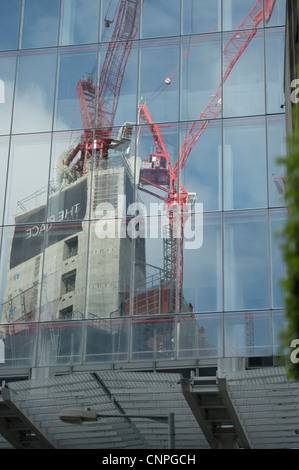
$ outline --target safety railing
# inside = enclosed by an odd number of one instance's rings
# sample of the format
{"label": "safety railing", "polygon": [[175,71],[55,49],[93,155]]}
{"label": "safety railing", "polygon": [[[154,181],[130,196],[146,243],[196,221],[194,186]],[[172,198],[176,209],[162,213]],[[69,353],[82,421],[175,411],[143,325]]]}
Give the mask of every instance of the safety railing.
{"label": "safety railing", "polygon": [[61,321],[0,324],[0,342],[2,354],[0,358],[0,368],[57,366],[58,365],[72,365],[150,361],[209,359],[228,357],[241,357],[274,356],[281,353],[279,335],[285,324],[284,313],[280,311],[266,311],[213,313],[201,314],[156,315],[110,318],[98,318]]}

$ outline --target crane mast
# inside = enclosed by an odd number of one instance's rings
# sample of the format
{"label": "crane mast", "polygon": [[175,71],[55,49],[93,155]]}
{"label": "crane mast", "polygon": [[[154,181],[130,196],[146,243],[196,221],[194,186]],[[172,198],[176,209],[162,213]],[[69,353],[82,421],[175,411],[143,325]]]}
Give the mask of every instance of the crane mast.
{"label": "crane mast", "polygon": [[[186,205],[188,201],[188,194],[179,181],[179,176],[185,165],[191,151],[211,120],[218,117],[222,109],[222,88],[233,68],[257,32],[258,27],[264,17],[266,24],[270,20],[276,0],[257,0],[255,4],[223,49],[223,76],[214,96],[196,120],[192,123],[181,147],[178,159],[173,167],[157,125],[154,125],[145,104],[139,106],[139,116],[150,128],[156,148],[156,152],[150,156],[150,166],[146,165],[140,172],[139,189],[159,198],[164,199],[169,216],[169,226],[168,231],[170,239],[170,243],[166,241],[166,255],[171,267],[166,276],[177,281],[178,288],[182,290],[183,278],[183,244],[184,224],[186,220]],[[144,187],[148,185],[168,193],[164,198]],[[174,226],[180,219],[181,231]],[[171,208],[176,206],[175,211]]]}
{"label": "crane mast", "polygon": [[88,163],[92,161],[93,150],[98,158],[108,158],[108,152],[112,139],[111,134],[125,70],[132,46],[132,42],[138,30],[138,25],[139,15],[142,0],[120,0],[117,16],[111,39],[108,46],[101,70],[98,85],[94,84],[92,78],[88,77],[78,81],[77,90],[79,99],[82,122],[84,132],[80,141],[75,148],[70,151],[65,164],[69,166],[73,161],[79,152],[81,152],[80,157],[76,162],[76,166],[79,172],[83,174],[86,173]]}

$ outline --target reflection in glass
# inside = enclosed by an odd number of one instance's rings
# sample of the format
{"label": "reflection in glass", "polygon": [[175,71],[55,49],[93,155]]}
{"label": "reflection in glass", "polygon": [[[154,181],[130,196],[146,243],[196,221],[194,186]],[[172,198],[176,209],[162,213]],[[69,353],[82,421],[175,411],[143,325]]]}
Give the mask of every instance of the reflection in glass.
{"label": "reflection in glass", "polygon": [[2,323],[23,322],[37,321],[39,318],[39,311],[40,291],[42,267],[42,257],[45,228],[43,224],[32,224],[20,226],[4,227],[1,255],[1,286],[1,301]]}
{"label": "reflection in glass", "polygon": [[223,169],[224,177],[224,210],[263,207],[267,206],[266,160],[266,143],[265,122],[264,118],[244,119],[224,121]]}
{"label": "reflection in glass", "polygon": [[0,8],[1,12],[0,19],[0,50],[17,49],[18,39],[19,18],[20,14],[20,0],[0,0]]}
{"label": "reflection in glass", "polygon": [[60,38],[60,45],[82,44],[97,42],[98,38],[99,2],[98,0],[62,0],[61,15]]}
{"label": "reflection in glass", "polygon": [[126,361],[128,358],[128,339],[129,337],[128,332],[129,326],[128,324],[129,320],[118,318],[114,320],[98,320],[94,319],[86,324],[86,346],[84,358],[84,362],[115,362]]}
{"label": "reflection in glass", "polygon": [[[183,186],[188,192],[196,194],[196,203],[203,203],[204,212],[222,209],[222,191],[221,187],[222,183],[222,165],[221,160],[222,154],[221,150],[222,146],[222,131],[220,121],[211,121],[200,136],[198,140],[192,148],[181,175],[181,182]],[[183,148],[184,139],[188,139],[188,132],[190,128],[190,124],[181,124],[181,144]],[[204,121],[197,123],[199,129],[204,125]]]}
{"label": "reflection in glass", "polygon": [[78,97],[77,87],[79,80],[91,80],[95,85],[96,78],[97,48],[94,46],[89,46],[84,48],[80,47],[74,48],[64,48],[59,51],[58,66],[58,74],[56,98],[55,113],[55,117],[54,130],[81,129],[84,125],[80,111],[80,103]]}
{"label": "reflection in glass", "polygon": [[42,296],[41,305],[41,321],[68,320],[73,320],[82,319],[84,316],[86,280],[88,239],[88,223],[72,221],[68,222],[55,222],[47,224],[45,235],[45,248],[43,274]]}
{"label": "reflection in glass", "polygon": [[7,137],[0,137],[0,152],[1,170],[2,170],[0,174],[0,224],[2,224],[5,195],[6,184],[7,168],[8,155],[9,145],[9,138]]}
{"label": "reflection in glass", "polygon": [[[154,122],[177,121],[178,117],[178,100],[179,95],[178,91],[179,73],[175,73],[179,64],[179,43],[178,39],[171,39],[147,41],[142,42],[140,49],[141,54],[140,67],[140,102],[147,105],[149,111]],[[170,81],[167,80],[172,73],[173,76]]]}
{"label": "reflection in glass", "polygon": [[244,212],[226,213],[224,216],[224,292],[225,310],[254,309],[265,308],[269,307],[270,300],[269,285],[269,260],[267,215],[265,212],[256,211],[252,212]]}
{"label": "reflection in glass", "polygon": [[10,132],[12,111],[13,94],[16,62],[16,55],[12,53],[2,53],[0,56],[0,122],[0,134],[7,134]]}
{"label": "reflection in glass", "polygon": [[[99,204],[96,213],[99,221],[91,222],[89,244],[88,275],[88,297],[87,312],[88,318],[106,317],[128,315],[130,310],[132,263],[131,261],[133,238],[128,235],[126,223],[126,218],[119,219],[109,215],[109,207],[117,214],[121,201],[116,199],[116,195],[111,193],[106,195],[108,199]],[[122,189],[119,194],[125,194],[123,183],[125,180],[124,175],[120,169],[118,172],[114,172],[109,179],[111,183],[118,184]],[[138,282],[144,270],[143,266],[135,268],[136,283]],[[137,249],[143,254],[144,241],[142,239],[139,244],[141,248]]]}
{"label": "reflection in glass", "polygon": [[155,360],[164,359],[174,359],[175,349],[175,333],[176,325],[174,317],[160,316],[153,315],[146,317],[134,317],[132,321],[132,348],[131,357],[136,360],[141,359]]}
{"label": "reflection in glass", "polygon": [[[182,82],[181,105],[181,120],[205,119],[201,112],[213,119],[221,116],[221,90],[218,89],[221,81],[221,34],[213,34],[209,35],[184,37],[182,41]],[[210,112],[204,110],[211,102]]]}
{"label": "reflection in glass", "polygon": [[10,223],[21,224],[35,222],[45,222],[46,218],[46,206],[48,187],[50,144],[51,136],[48,134],[38,134],[34,135],[14,136],[11,141],[9,164],[9,169],[5,213],[5,223]]}
{"label": "reflection in glass", "polygon": [[53,105],[56,61],[56,53],[52,50],[38,50],[40,51],[25,52],[19,53],[14,113],[13,124],[13,133],[50,131],[52,127]]}
{"label": "reflection in glass", "polygon": [[[191,241],[190,248],[184,250],[184,296],[188,302],[192,304],[194,312],[201,312],[222,311],[222,304],[222,229],[221,216],[205,213],[203,217],[203,221],[200,219],[199,214],[193,214],[191,222],[195,233],[194,244],[194,249]],[[202,246],[196,245],[196,237],[199,237],[199,232],[202,228],[199,225],[203,223],[203,231]]]}
{"label": "reflection in glass", "polygon": [[[223,40],[224,46],[227,52],[224,56],[223,72],[224,76],[230,69],[230,72],[223,86],[223,117],[234,116],[243,116],[261,114],[265,113],[264,67],[264,37],[263,32],[258,32],[250,41],[243,53],[237,55],[234,42],[230,43],[232,34],[225,34]],[[231,69],[232,57],[239,57]]]}
{"label": "reflection in glass", "polygon": [[255,312],[247,311],[249,312],[228,313],[224,315],[225,338],[225,353],[226,357],[237,357],[272,356],[271,326],[271,321],[270,312],[265,311]]}
{"label": "reflection in glass", "polygon": [[[286,8],[286,0],[276,0],[275,3],[271,16],[265,24],[265,25],[269,27],[276,26],[284,26],[285,24]],[[274,3],[272,2],[267,2],[270,3]]]}
{"label": "reflection in glass", "polygon": [[22,48],[45,47],[55,46],[57,44],[59,12],[59,0],[51,0],[50,2],[47,0],[24,0],[23,5],[23,18],[22,27],[21,46]]}
{"label": "reflection in glass", "polygon": [[286,138],[285,119],[284,115],[278,115],[276,116],[271,116],[267,117],[267,137],[268,157],[269,201],[270,207],[278,207],[286,205],[285,195],[286,187],[286,170],[285,166],[277,162],[278,159],[286,156]]}
{"label": "reflection in glass", "polygon": [[40,325],[37,355],[37,366],[39,367],[46,366],[79,364],[82,360],[83,336],[83,324],[74,322],[62,322],[58,324],[52,323],[44,323]]}
{"label": "reflection in glass", "polygon": [[223,357],[223,350],[222,315],[208,314],[210,315],[198,315],[183,315],[178,317],[178,323],[177,327],[178,333],[178,341],[177,346],[179,358],[186,358],[219,357]]}
{"label": "reflection in glass", "polygon": [[210,0],[207,3],[206,0],[183,0],[183,34],[193,34],[207,32],[213,32],[221,30],[221,0]]}
{"label": "reflection in glass", "polygon": [[269,29],[265,31],[266,47],[266,67],[267,93],[266,97],[267,101],[267,114],[276,113],[280,113],[285,100],[284,93],[284,77],[282,71],[284,70],[285,50],[285,34],[284,29]]}
{"label": "reflection in glass", "polygon": [[270,215],[271,253],[271,277],[272,287],[271,291],[272,297],[272,308],[283,308],[283,294],[282,289],[280,283],[285,277],[285,264],[283,259],[281,246],[284,241],[282,234],[285,226],[287,215],[287,209],[282,209],[278,210],[271,210]]}
{"label": "reflection in glass", "polygon": [[79,166],[78,160],[81,150],[69,164],[68,160],[77,147],[81,142],[83,131],[75,131],[73,132],[57,132],[53,134],[52,147],[52,153],[50,167],[50,181],[48,207],[47,217],[50,222],[60,222],[68,220],[80,220],[88,218],[90,198],[89,194],[91,191],[90,182],[91,176],[86,174],[83,177],[82,170]]}
{"label": "reflection in glass", "polygon": [[[248,15],[249,15],[253,18],[257,17],[259,12],[262,12],[263,8],[263,2],[255,0],[242,0],[240,3],[240,0],[223,0],[223,30],[226,31],[236,30],[241,24]],[[263,28],[263,21],[259,21],[257,28]],[[245,25],[249,24],[246,21]]]}
{"label": "reflection in glass", "polygon": [[[108,72],[112,74],[115,73],[115,66],[108,65],[106,61],[109,60],[110,51],[106,57],[108,50],[106,45],[100,46],[100,59],[99,67],[101,72],[99,80],[100,86],[105,86],[102,90],[104,105],[99,118],[107,118],[110,125],[123,125],[125,122],[136,123],[137,97],[137,73],[138,51],[137,44],[133,42],[127,44],[119,42],[116,47],[122,49],[122,52],[116,52],[114,59],[116,63],[119,59],[118,54],[124,54],[127,49],[128,58],[120,69],[119,74],[118,81],[113,83],[110,78],[106,75],[105,62],[108,67]],[[116,87],[111,91],[111,84]],[[110,117],[111,109],[113,115]],[[113,106],[111,105],[113,100]]]}
{"label": "reflection in glass", "polygon": [[180,26],[179,22],[180,14],[180,0],[151,0],[150,2],[146,1],[143,5],[143,9],[141,31],[143,38],[147,38],[165,36],[172,36],[180,34]]}
{"label": "reflection in glass", "polygon": [[290,354],[290,352],[289,348],[285,348],[283,351],[283,345],[281,339],[281,334],[287,330],[288,322],[286,317],[283,311],[273,311],[272,314],[272,324],[273,346],[273,355],[277,355],[278,356],[284,354]]}
{"label": "reflection in glass", "polygon": [[34,367],[35,363],[36,352],[38,331],[38,326],[30,324],[20,324],[16,323],[12,325],[5,325],[1,326],[1,338],[4,344],[5,358],[4,356],[5,361],[0,363],[0,367],[8,368],[21,368],[19,367],[29,368]]}

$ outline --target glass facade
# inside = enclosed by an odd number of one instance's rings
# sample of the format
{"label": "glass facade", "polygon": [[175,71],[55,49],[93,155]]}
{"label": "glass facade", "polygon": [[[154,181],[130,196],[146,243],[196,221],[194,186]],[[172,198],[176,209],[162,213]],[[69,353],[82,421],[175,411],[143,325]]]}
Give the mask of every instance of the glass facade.
{"label": "glass facade", "polygon": [[72,363],[235,356],[270,356],[277,353],[279,332],[283,325],[283,304],[279,281],[284,275],[279,233],[288,214],[284,199],[285,176],[276,159],[285,155],[284,74],[285,0],[71,0],[0,0],[0,155],[2,170],[0,174],[0,335],[6,346],[6,365],[50,365]]}

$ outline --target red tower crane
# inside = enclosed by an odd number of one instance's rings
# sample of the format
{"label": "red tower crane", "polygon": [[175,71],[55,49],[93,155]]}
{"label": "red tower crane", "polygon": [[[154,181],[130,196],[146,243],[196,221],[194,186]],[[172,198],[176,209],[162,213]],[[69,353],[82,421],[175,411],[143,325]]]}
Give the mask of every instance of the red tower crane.
{"label": "red tower crane", "polygon": [[[94,84],[91,78],[80,80],[77,85],[77,89],[84,132],[77,146],[69,152],[67,160],[64,163],[69,166],[77,156],[76,167],[80,173],[85,174],[87,162],[92,160],[92,153],[94,150],[97,158],[108,158],[108,150],[112,141],[112,130],[121,87],[125,70],[132,46],[132,41],[137,33],[138,27],[139,14],[142,0],[120,0],[120,2],[111,40],[109,43],[99,78],[98,86]],[[109,25],[114,21],[108,21],[105,17],[105,25]]]}
{"label": "red tower crane", "polygon": [[[263,19],[268,23],[277,0],[258,0],[223,49],[223,76],[216,93],[197,119],[191,124],[180,150],[180,154],[174,166],[171,165],[170,159],[159,129],[158,125],[154,124],[147,109],[146,105],[139,105],[139,118],[149,126],[155,145],[155,152],[150,155],[149,164],[145,164],[140,172],[139,189],[165,201],[166,206],[169,216],[169,228],[171,241],[170,272],[166,273],[172,280],[176,279],[178,288],[182,290],[183,278],[183,239],[184,225],[186,218],[186,204],[188,200],[188,194],[179,181],[179,175],[185,165],[191,151],[211,120],[218,117],[222,108],[222,87],[229,76],[234,66],[256,34],[259,25]],[[165,197],[144,187],[150,186],[166,193]],[[171,79],[166,79],[165,83],[169,84]],[[180,222],[180,229],[176,226]]]}

